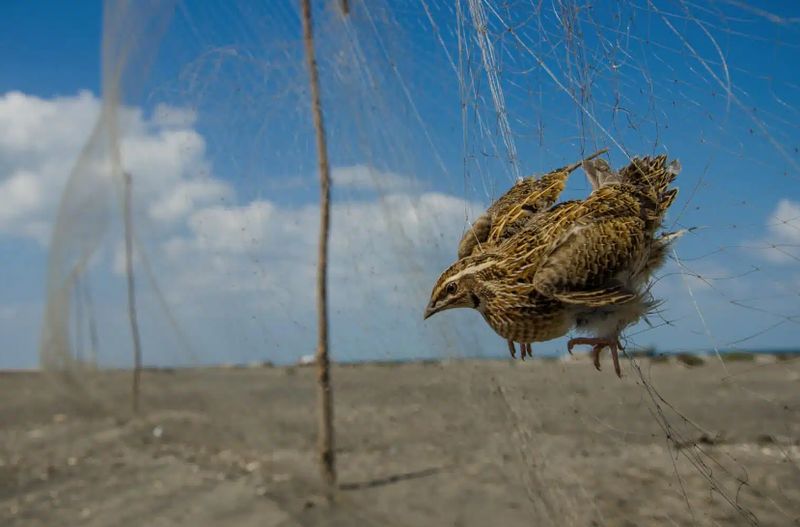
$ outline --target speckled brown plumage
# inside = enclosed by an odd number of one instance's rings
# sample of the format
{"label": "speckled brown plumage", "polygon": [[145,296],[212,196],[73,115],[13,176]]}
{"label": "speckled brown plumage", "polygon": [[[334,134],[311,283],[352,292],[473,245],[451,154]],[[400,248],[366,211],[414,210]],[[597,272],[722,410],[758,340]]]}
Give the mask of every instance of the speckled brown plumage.
{"label": "speckled brown plumage", "polygon": [[579,162],[556,169],[539,177],[531,176],[519,180],[504,194],[494,202],[489,207],[470,227],[463,235],[458,247],[458,259],[487,250],[491,246],[498,244],[521,230],[533,216],[552,207],[556,202],[564,189],[569,175],[581,165],[608,151],[604,149],[595,153]]}
{"label": "speckled brown plumage", "polygon": [[[616,370],[619,375],[617,351],[620,332],[655,305],[646,290],[651,274],[663,261],[667,246],[676,234],[658,238],[654,235],[678,190],[668,188],[680,169],[676,162],[667,165],[665,155],[652,158],[635,159],[612,177],[601,178],[588,199],[563,203],[535,212],[520,230],[495,244],[489,244],[456,262],[441,275],[433,289],[425,317],[452,307],[471,307],[480,311],[489,325],[504,339],[527,344],[559,337],[576,328],[593,332],[595,337],[571,340],[569,348],[576,344],[592,344],[596,366],[600,350],[607,346],[611,348]],[[495,217],[492,224],[501,225],[504,219]]]}
{"label": "speckled brown plumage", "polygon": [[[579,162],[556,169],[540,177],[532,176],[518,180],[509,190],[494,202],[490,206],[470,227],[463,235],[458,247],[458,258],[462,259],[468,256],[488,251],[520,231],[539,214],[546,211],[554,205],[565,188],[568,177],[576,169],[589,163],[608,149],[602,149]],[[533,355],[529,343],[520,342],[521,358]],[[512,358],[516,356],[516,349],[513,340],[508,340],[508,346]]]}

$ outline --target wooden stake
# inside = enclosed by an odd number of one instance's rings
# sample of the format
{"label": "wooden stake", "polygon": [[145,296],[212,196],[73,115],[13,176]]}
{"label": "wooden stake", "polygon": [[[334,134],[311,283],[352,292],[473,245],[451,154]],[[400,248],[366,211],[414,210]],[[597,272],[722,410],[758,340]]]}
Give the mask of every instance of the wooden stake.
{"label": "wooden stake", "polygon": [[134,353],[134,364],[132,384],[132,404],[134,413],[139,413],[139,399],[141,368],[141,348],[136,309],[132,249],[133,251],[132,236],[132,179],[130,173],[124,173],[124,217],[126,265],[128,304],[128,312],[131,329]]}
{"label": "wooden stake", "polygon": [[319,80],[314,48],[310,0],[301,0],[302,20],[307,65],[309,72],[311,104],[319,162],[320,192],[320,226],[318,252],[317,285],[318,338],[316,354],[319,416],[318,429],[318,452],[322,477],[331,490],[336,484],[333,419],[333,408],[328,347],[327,282],[327,261],[330,220],[330,174],[324,125],[320,97]]}
{"label": "wooden stake", "polygon": [[82,283],[82,288],[84,295],[84,301],[88,312],[89,332],[90,342],[89,363],[92,368],[97,368],[98,347],[99,347],[97,327],[92,295],[91,293],[89,276],[88,273]]}

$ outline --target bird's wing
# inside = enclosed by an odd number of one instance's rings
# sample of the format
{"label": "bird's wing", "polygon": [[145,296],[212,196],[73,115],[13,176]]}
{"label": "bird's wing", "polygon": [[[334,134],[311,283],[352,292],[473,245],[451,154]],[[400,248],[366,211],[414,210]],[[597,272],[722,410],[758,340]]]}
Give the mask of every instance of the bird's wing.
{"label": "bird's wing", "polygon": [[556,203],[566,186],[567,180],[572,172],[606,152],[606,148],[590,155],[581,161],[558,168],[538,178],[526,178],[510,190],[494,204],[488,211],[493,217],[493,223],[488,239],[490,243],[498,244],[521,231],[532,218],[543,216]]}
{"label": "bird's wing", "polygon": [[561,230],[556,239],[545,249],[532,278],[533,287],[541,293],[568,303],[596,306],[621,303],[633,298],[637,292],[625,289],[624,278],[641,260],[645,243],[644,221],[636,215],[608,215],[593,217],[590,204],[585,202],[576,204],[574,213],[579,216]]}
{"label": "bird's wing", "polygon": [[488,211],[494,218],[488,237],[489,243],[498,244],[517,233],[531,218],[553,206],[566,186],[566,180],[574,168],[568,167],[548,173],[537,179],[529,178],[514,187],[496,202]]}
{"label": "bird's wing", "polygon": [[567,172],[552,172],[538,179],[528,178],[519,181],[510,189],[493,203],[472,225],[463,235],[458,247],[458,258],[460,259],[485,250],[500,243],[520,231],[529,220],[535,214],[552,206],[564,188]]}
{"label": "bird's wing", "polygon": [[476,219],[463,235],[458,247],[458,260],[471,255],[477,250],[482,250],[488,239],[492,224],[492,219],[488,212],[486,212]]}
{"label": "bird's wing", "polygon": [[602,289],[585,292],[557,292],[553,294],[553,297],[567,304],[575,304],[590,307],[600,307],[604,306],[624,303],[636,298],[637,294],[620,285],[615,285]]}
{"label": "bird's wing", "polygon": [[[458,260],[476,253],[481,252],[488,248],[489,240],[493,229],[497,224],[494,218],[503,217],[507,212],[520,198],[525,192],[523,187],[527,184],[525,180],[520,179],[507,191],[490,205],[484,213],[476,219],[467,231],[463,235],[458,246]],[[497,243],[495,239],[492,243]]]}
{"label": "bird's wing", "polygon": [[525,228],[531,219],[542,215],[555,204],[565,188],[569,175],[588,161],[607,151],[605,149],[594,153],[582,161],[556,169],[538,178],[530,177],[518,180],[512,187],[490,205],[484,214],[480,216],[463,236],[459,244],[458,257],[460,259],[478,252],[483,252],[491,247],[499,245]]}

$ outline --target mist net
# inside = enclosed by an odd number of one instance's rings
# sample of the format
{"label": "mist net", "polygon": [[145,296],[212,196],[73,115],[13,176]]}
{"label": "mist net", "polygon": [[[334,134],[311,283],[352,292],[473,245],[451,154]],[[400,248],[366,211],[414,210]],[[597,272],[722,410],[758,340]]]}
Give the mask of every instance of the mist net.
{"label": "mist net", "polygon": [[[424,0],[363,2],[313,2],[314,34],[332,179],[332,217],[329,264],[331,358],[335,363],[437,361],[415,373],[406,365],[333,369],[342,485],[363,478],[370,457],[449,481],[465,479],[473,486],[450,493],[419,477],[421,491],[387,495],[411,507],[434,495],[441,506],[436,521],[410,517],[399,524],[473,524],[487,503],[510,499],[516,519],[549,525],[788,525],[798,519],[799,430],[798,365],[790,354],[800,336],[800,199],[798,139],[798,18],[785,7],[743,2],[625,1],[605,5],[571,1]],[[316,325],[315,300],[319,197],[316,147],[298,4],[294,2],[108,2],[104,6],[101,97],[96,123],[64,189],[52,238],[40,363],[70,385],[70,395],[125,413],[128,403],[98,370],[133,366],[129,292],[133,289],[143,364],[150,368],[255,364],[291,367],[314,356]],[[534,360],[509,362],[505,344],[473,310],[454,310],[423,321],[422,314],[438,274],[455,260],[458,240],[475,218],[519,177],[548,172],[604,148],[611,167],[622,167],[634,156],[665,154],[680,159],[679,195],[666,217],[665,230],[688,229],[656,277],[653,293],[664,302],[654,314],[624,332],[623,379],[614,377],[607,355],[598,373],[581,353],[566,355],[566,338],[533,345]],[[312,451],[314,427],[261,412],[264,436],[252,436],[246,445],[268,452],[289,448],[277,430],[300,428],[294,446]],[[270,405],[299,404],[313,416],[312,384],[302,371],[285,389],[268,391],[268,381],[247,378]],[[185,403],[199,413],[215,407],[233,429],[244,411],[210,377],[201,402]],[[385,524],[374,501],[351,491],[338,509],[365,524]],[[144,410],[159,407],[172,384],[146,371],[141,384]],[[562,199],[583,199],[591,189],[580,169],[572,175]],[[369,422],[388,416],[395,425],[369,432]],[[402,428],[419,431],[416,443],[402,438]],[[126,252],[126,216],[132,249]]]}

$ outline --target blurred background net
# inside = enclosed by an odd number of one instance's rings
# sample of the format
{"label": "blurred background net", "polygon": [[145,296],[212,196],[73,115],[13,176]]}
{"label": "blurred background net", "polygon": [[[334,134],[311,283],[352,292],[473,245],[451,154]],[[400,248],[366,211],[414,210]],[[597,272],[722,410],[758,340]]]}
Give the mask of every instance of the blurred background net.
{"label": "blurred background net", "polygon": [[[331,251],[329,263],[331,351],[334,362],[508,357],[505,345],[474,312],[452,311],[423,323],[422,314],[435,278],[455,258],[457,242],[471,221],[519,177],[546,172],[608,147],[611,166],[621,167],[633,156],[665,154],[681,160],[680,195],[667,216],[666,229],[690,228],[659,275],[653,293],[666,301],[659,312],[626,332],[622,382],[608,370],[576,369],[567,361],[547,364],[555,373],[529,387],[525,374],[566,351],[566,339],[534,345],[534,361],[512,368],[479,361],[446,372],[472,424],[440,443],[492,436],[514,454],[496,468],[526,489],[526,510],[546,524],[612,524],[597,506],[576,507],[595,493],[581,471],[549,461],[551,452],[580,447],[558,434],[590,436],[636,458],[618,476],[629,493],[652,457],[664,460],[671,469],[657,479],[675,501],[665,506],[664,523],[788,525],[797,518],[798,396],[771,388],[766,372],[779,372],[782,387],[799,387],[794,356],[752,359],[739,353],[796,351],[800,320],[800,196],[798,140],[798,10],[781,3],[628,1],[619,3],[423,0],[406,2],[351,2],[346,17],[337,2],[314,2],[315,39],[333,180]],[[84,129],[67,132],[85,142],[63,190],[53,225],[30,234],[51,243],[40,357],[43,368],[68,371],[90,398],[102,400],[105,387],[91,384],[95,368],[131,367],[132,348],[127,309],[123,229],[124,173],[130,174],[137,301],[144,365],[158,367],[264,363],[295,364],[314,353],[316,248],[318,223],[317,159],[298,7],[294,2],[114,2],[105,2],[102,50],[102,99],[88,92],[62,100],[67,112],[94,118]],[[700,354],[707,365],[673,374],[689,376],[681,387],[708,404],[690,416],[674,402],[676,388],[655,374],[657,354]],[[762,415],[772,415],[783,426],[760,434],[757,422],[728,446],[724,436],[742,398],[756,398]],[[590,189],[580,170],[571,177],[564,199],[582,198]],[[775,465],[767,479],[749,477],[748,467],[760,455]],[[368,388],[352,382],[340,389],[369,397]],[[624,389],[604,392],[611,383],[624,383]],[[216,405],[234,405],[218,392]],[[715,514],[697,512],[713,501]]]}

